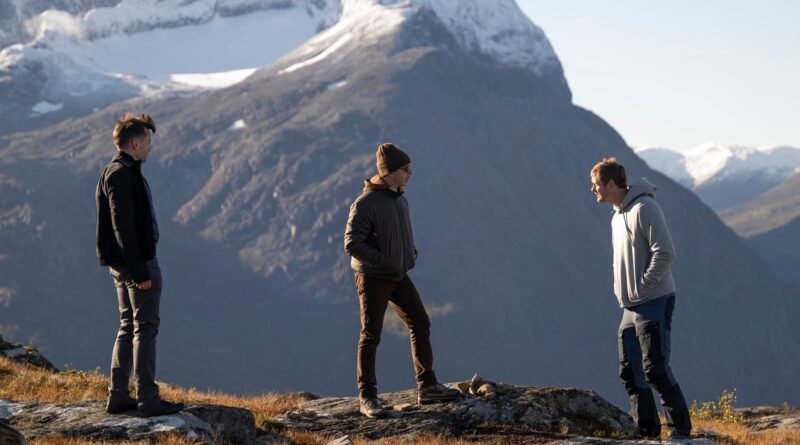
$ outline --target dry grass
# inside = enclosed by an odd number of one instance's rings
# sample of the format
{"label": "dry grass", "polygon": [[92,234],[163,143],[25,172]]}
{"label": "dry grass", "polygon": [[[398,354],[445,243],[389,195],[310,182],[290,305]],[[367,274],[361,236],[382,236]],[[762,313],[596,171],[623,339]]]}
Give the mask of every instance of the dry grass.
{"label": "dry grass", "polygon": [[750,431],[742,423],[734,423],[715,421],[693,420],[693,426],[696,428],[710,430],[731,438],[732,440],[731,444],[742,445],[800,445],[800,431],[780,431],[772,430],[760,432]]}
{"label": "dry grass", "polygon": [[[68,403],[86,400],[103,400],[107,393],[108,377],[97,371],[68,371],[56,374],[0,357],[0,398],[26,402]],[[256,418],[256,423],[262,432],[279,433],[302,445],[324,445],[334,438],[289,431],[281,431],[271,418],[299,407],[303,400],[301,394],[280,394],[268,393],[263,395],[240,397],[214,392],[206,392],[160,383],[161,391],[165,398],[193,404],[215,404],[239,407],[251,410]],[[730,445],[800,445],[800,431],[777,431],[755,432],[747,430],[741,423],[693,419],[694,426],[715,432],[731,438]],[[356,440],[356,445],[471,445],[476,442],[434,435],[428,435],[413,440],[403,439],[385,439],[376,441]],[[150,445],[146,441],[108,442],[64,438],[32,441],[28,443],[39,445],[54,445],[103,444]],[[190,445],[195,441],[173,434],[159,438],[158,445]]]}
{"label": "dry grass", "polygon": [[[81,371],[69,370],[58,373],[53,373],[31,366],[18,363],[0,356],[0,398],[24,402],[43,402],[60,404],[88,400],[103,400],[107,397],[108,377],[97,371]],[[271,418],[291,410],[297,409],[304,399],[300,394],[279,394],[269,393],[257,396],[239,397],[221,393],[197,391],[159,382],[161,393],[168,400],[180,401],[190,404],[217,404],[244,408],[253,412],[256,419],[256,425],[263,430],[274,431],[275,425]],[[162,443],[168,445],[188,443],[177,437],[166,436]],[[76,439],[64,439],[58,442],[50,438],[46,443],[73,444],[86,443]],[[296,442],[311,444],[319,443],[299,434]],[[141,442],[128,442],[132,444]]]}

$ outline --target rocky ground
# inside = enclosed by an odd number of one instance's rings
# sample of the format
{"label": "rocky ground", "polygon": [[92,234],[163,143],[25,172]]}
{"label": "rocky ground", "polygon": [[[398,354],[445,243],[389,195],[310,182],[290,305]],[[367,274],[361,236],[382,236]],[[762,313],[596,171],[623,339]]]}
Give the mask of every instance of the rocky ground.
{"label": "rocky ground", "polygon": [[759,406],[761,407],[743,408],[735,410],[736,414],[740,417],[743,423],[751,430],[760,431],[775,429],[776,430],[800,430],[800,410],[786,406]]}
{"label": "rocky ground", "polygon": [[[455,384],[462,393],[462,398],[451,402],[426,405],[416,404],[416,390],[409,390],[383,394],[379,397],[391,411],[385,418],[369,419],[359,414],[357,398],[322,398],[308,401],[298,410],[289,412],[277,419],[286,427],[295,430],[306,431],[340,438],[336,445],[347,445],[349,435],[374,440],[386,438],[405,438],[410,439],[432,433],[483,443],[500,444],[635,444],[663,443],[632,440],[634,429],[631,417],[591,391],[581,389],[528,387],[490,382],[476,376],[471,380]],[[711,440],[700,439],[673,443],[712,444]]]}
{"label": "rocky ground", "polygon": [[154,440],[166,433],[177,433],[192,439],[207,439],[237,443],[253,443],[257,437],[253,413],[247,410],[231,407],[207,405],[194,405],[175,415],[146,418],[138,416],[135,411],[118,415],[108,415],[104,409],[104,401],[91,401],[60,405],[44,403],[22,403],[0,400],[0,418],[4,419],[12,426],[22,432],[27,440],[56,437],[79,437],[94,440]]}
{"label": "rocky ground", "polygon": [[[177,415],[143,418],[134,411],[118,415],[105,414],[103,400],[93,400],[71,403],[36,403],[0,399],[0,445],[22,444],[26,440],[46,441],[51,438],[70,437],[111,442],[129,440],[157,442],[165,435],[184,437],[188,443],[290,444],[297,434],[310,434],[316,444],[352,445],[357,441],[403,440],[413,444],[418,438],[436,436],[447,444],[449,439],[486,444],[615,445],[645,444],[698,445],[750,443],[734,440],[711,431],[695,430],[698,438],[681,441],[637,441],[633,436],[633,424],[630,416],[587,389],[527,387],[491,382],[476,376],[470,380],[453,384],[463,395],[456,401],[426,405],[417,405],[415,389],[381,394],[380,398],[391,411],[382,419],[369,419],[359,414],[357,398],[309,397],[302,403],[299,398],[293,408],[267,420],[268,427],[262,422],[258,429],[253,411],[239,407],[194,403]],[[800,411],[786,406],[738,409],[736,413],[742,424],[753,431],[800,430]],[[45,368],[53,368],[42,356],[36,363]]]}
{"label": "rocky ground", "polygon": [[588,436],[595,435],[626,437],[633,435],[633,424],[629,415],[623,412],[591,391],[578,389],[542,388],[525,387],[485,382],[477,376],[471,381],[458,384],[464,396],[453,402],[425,405],[416,404],[416,389],[382,394],[381,398],[385,405],[392,407],[391,413],[383,419],[369,419],[359,414],[357,398],[323,398],[306,402],[300,410],[289,412],[279,419],[287,428],[330,435],[349,434],[370,439],[393,437],[413,437],[428,433],[443,433],[457,437],[491,435],[491,430],[500,429],[507,431],[542,432],[546,435],[568,433]]}

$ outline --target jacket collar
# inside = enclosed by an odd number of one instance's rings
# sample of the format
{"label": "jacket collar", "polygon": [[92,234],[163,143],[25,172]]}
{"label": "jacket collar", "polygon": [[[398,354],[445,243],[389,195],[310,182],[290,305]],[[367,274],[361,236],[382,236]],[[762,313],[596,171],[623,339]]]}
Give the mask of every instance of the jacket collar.
{"label": "jacket collar", "polygon": [[141,162],[137,161],[130,155],[122,151],[118,151],[112,160],[112,162],[119,162],[127,167],[139,167],[141,164]]}
{"label": "jacket collar", "polygon": [[375,190],[386,190],[387,193],[394,198],[401,196],[404,192],[404,188],[399,188],[398,191],[392,191],[383,179],[378,175],[376,175],[371,178],[365,180],[363,191],[365,192]]}

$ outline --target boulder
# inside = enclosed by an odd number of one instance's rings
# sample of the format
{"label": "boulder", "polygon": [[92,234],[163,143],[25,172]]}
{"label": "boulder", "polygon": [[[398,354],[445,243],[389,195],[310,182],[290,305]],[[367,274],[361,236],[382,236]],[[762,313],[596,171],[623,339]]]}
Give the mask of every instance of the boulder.
{"label": "boulder", "polygon": [[59,370],[34,347],[6,341],[0,335],[0,356],[4,356],[10,359],[50,370],[56,372]]}
{"label": "boulder", "polygon": [[415,437],[426,433],[441,434],[462,437],[491,435],[495,425],[507,431],[548,433],[566,433],[584,436],[598,435],[620,437],[631,437],[635,431],[631,417],[592,391],[583,389],[526,387],[490,382],[476,376],[473,380],[449,385],[461,389],[463,397],[455,401],[426,405],[416,404],[417,390],[410,390],[380,394],[380,398],[391,410],[382,419],[369,419],[359,414],[357,398],[328,397],[305,402],[299,410],[289,412],[277,419],[290,429],[338,437],[346,434],[371,439],[395,437]]}
{"label": "boulder", "polygon": [[146,418],[137,415],[135,411],[123,414],[111,415],[105,412],[105,405],[103,401],[90,401],[61,405],[42,403],[24,403],[5,400],[0,400],[0,417],[19,430],[29,439],[36,439],[54,437],[77,437],[95,440],[152,440],[165,433],[177,433],[192,439],[219,441],[230,443],[247,444],[254,443],[256,436],[255,420],[253,415],[249,410],[231,407],[214,405],[191,405],[179,414]]}
{"label": "boulder", "polygon": [[12,427],[7,424],[4,420],[0,420],[0,445],[22,445],[25,443],[24,436],[18,431]]}
{"label": "boulder", "polygon": [[785,430],[789,430],[800,429],[800,410],[787,406],[758,406],[760,407],[740,408],[735,411],[741,418],[743,423],[751,430],[758,431],[770,429]]}

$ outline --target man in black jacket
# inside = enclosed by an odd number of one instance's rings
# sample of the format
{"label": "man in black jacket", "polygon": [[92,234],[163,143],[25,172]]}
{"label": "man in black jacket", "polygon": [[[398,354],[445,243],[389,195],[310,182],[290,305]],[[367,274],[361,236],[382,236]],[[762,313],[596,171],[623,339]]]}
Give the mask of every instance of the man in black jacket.
{"label": "man in black jacket", "polygon": [[358,347],[358,381],[360,412],[368,417],[381,417],[387,413],[377,397],[377,383],[375,373],[376,350],[379,343],[386,308],[389,303],[409,330],[413,359],[418,387],[418,402],[423,403],[457,398],[459,392],[439,384],[432,368],[433,356],[430,340],[430,321],[417,290],[406,272],[414,267],[416,258],[407,200],[403,197],[404,189],[412,174],[409,156],[393,144],[387,143],[379,146],[376,152],[378,175],[365,181],[363,192],[351,205],[344,240],[345,251],[352,257],[351,265],[355,272],[355,281],[361,309],[361,331]]}
{"label": "man in black jacket", "polygon": [[[151,134],[156,128],[151,116],[127,114],[114,125],[113,138],[118,152],[102,173],[96,189],[96,203],[98,212],[97,235],[97,255],[102,266],[108,266],[116,287],[120,313],[120,325],[112,355],[111,373],[107,411],[112,414],[137,409],[144,417],[176,413],[184,408],[184,404],[168,402],[160,398],[158,386],[155,382],[156,360],[156,339],[160,322],[159,314],[162,279],[156,255],[159,233],[149,186],[141,172],[141,165],[149,155]],[[130,397],[128,385],[132,367],[135,379],[137,399]]]}

